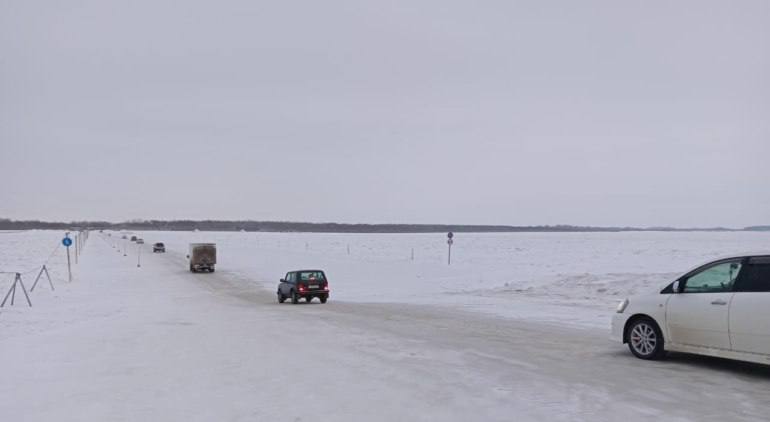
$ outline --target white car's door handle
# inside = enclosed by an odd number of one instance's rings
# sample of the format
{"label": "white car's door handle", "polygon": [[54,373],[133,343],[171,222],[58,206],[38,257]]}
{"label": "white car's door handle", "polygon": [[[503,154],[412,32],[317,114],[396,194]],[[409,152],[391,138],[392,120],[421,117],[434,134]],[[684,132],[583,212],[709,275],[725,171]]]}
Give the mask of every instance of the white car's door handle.
{"label": "white car's door handle", "polygon": [[712,305],[727,305],[727,302],[721,299],[718,299],[711,302]]}

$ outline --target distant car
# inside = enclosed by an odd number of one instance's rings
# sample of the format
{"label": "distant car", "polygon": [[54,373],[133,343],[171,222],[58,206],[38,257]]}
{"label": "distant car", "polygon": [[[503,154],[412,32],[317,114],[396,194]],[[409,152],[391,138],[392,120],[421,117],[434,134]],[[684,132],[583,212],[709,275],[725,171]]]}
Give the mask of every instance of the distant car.
{"label": "distant car", "polygon": [[153,252],[156,253],[165,253],[165,247],[164,243],[160,242],[158,242],[153,245]]}
{"label": "distant car", "polygon": [[127,239],[127,237],[128,236],[124,235],[120,238],[125,239]]}
{"label": "distant car", "polygon": [[612,333],[615,340],[627,343],[631,352],[637,357],[643,359],[656,359],[664,357],[666,351],[673,351],[706,355],[765,364],[770,364],[770,304],[770,254],[725,258],[702,265],[686,273],[657,293],[628,298],[620,303],[612,321]]}
{"label": "distant car", "polygon": [[137,244],[144,244],[144,240],[141,238],[137,238],[136,241]]}
{"label": "distant car", "polygon": [[135,242],[137,241],[137,236],[131,236],[130,241]]}
{"label": "distant car", "polygon": [[324,272],[320,270],[299,270],[287,273],[285,278],[281,279],[278,286],[277,293],[278,302],[282,303],[287,299],[291,299],[293,304],[297,304],[302,297],[307,303],[311,302],[313,298],[318,297],[321,303],[326,303],[330,293],[328,280]]}

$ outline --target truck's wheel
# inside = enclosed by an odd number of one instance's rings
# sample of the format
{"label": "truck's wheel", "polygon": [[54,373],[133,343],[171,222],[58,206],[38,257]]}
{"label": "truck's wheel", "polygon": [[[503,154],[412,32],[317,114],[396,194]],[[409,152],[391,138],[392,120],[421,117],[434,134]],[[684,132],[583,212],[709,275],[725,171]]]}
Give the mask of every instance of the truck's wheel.
{"label": "truck's wheel", "polygon": [[291,296],[292,304],[298,304],[299,302],[299,298],[296,292],[297,291],[292,291]]}

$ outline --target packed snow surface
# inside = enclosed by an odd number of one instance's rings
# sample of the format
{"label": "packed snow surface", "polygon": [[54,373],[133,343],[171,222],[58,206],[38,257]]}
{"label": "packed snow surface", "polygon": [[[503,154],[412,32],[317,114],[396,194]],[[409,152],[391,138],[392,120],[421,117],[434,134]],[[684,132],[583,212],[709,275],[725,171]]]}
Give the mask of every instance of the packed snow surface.
{"label": "packed snow surface", "polygon": [[515,318],[572,324],[588,327],[606,328],[617,303],[631,294],[658,290],[692,267],[708,260],[728,254],[759,250],[770,251],[770,233],[636,232],[610,233],[572,233],[456,234],[452,248],[452,263],[448,265],[446,234],[356,234],[169,232],[141,232],[148,242],[163,241],[183,266],[188,244],[194,242],[216,242],[218,249],[218,271],[225,271],[272,291],[287,271],[299,269],[324,269],[331,282],[334,299],[344,301],[438,304]]}
{"label": "packed snow surface", "polygon": [[[15,305],[0,309],[0,362],[5,362],[0,383],[2,421],[95,421],[99,420],[240,421],[481,420],[560,421],[661,420],[684,421],[765,420],[769,410],[770,368],[758,365],[677,354],[659,363],[634,359],[622,345],[608,341],[607,323],[616,302],[631,293],[656,290],[690,267],[718,256],[770,248],[770,233],[456,234],[451,267],[446,261],[445,235],[375,235],[173,232],[133,233],[147,240],[143,247],[120,239],[120,233],[92,234],[76,265],[72,255],[74,282],[66,282],[66,255],[59,231],[0,232],[0,294],[4,294],[19,271],[28,290],[44,261],[51,272],[56,291],[41,282],[31,294],[32,308],[17,293]],[[277,305],[274,295],[276,283],[288,270],[322,268],[331,280],[332,298],[328,304]],[[216,274],[189,274],[184,256],[190,242],[216,242],[219,248]],[[151,244],[165,241],[168,254],[151,254]]]}

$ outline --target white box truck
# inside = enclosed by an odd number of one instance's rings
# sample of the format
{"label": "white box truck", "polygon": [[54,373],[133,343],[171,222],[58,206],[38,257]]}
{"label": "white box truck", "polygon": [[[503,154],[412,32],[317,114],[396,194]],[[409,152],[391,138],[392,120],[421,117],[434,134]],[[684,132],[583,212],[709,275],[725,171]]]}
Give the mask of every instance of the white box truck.
{"label": "white box truck", "polygon": [[213,243],[191,243],[189,246],[189,252],[187,256],[189,263],[189,268],[191,272],[197,272],[204,271],[213,272],[215,271],[216,257],[216,245]]}

